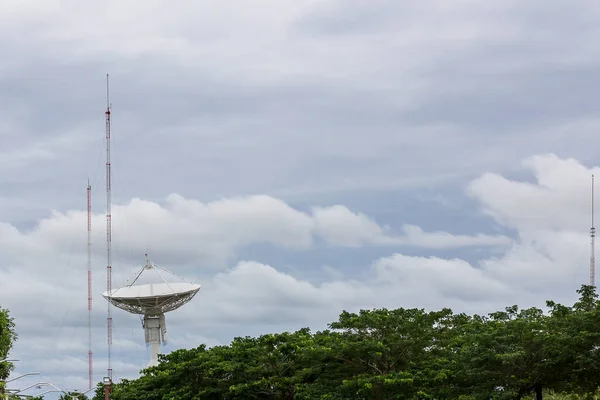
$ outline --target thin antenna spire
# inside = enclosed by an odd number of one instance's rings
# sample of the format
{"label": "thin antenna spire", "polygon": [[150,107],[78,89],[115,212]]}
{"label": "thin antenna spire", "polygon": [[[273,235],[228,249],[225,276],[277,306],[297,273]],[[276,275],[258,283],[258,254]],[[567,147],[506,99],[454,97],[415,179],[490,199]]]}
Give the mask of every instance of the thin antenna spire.
{"label": "thin antenna spire", "polygon": [[91,256],[91,214],[92,210],[91,201],[91,186],[88,178],[87,195],[87,264],[88,286],[88,360],[88,373],[89,389],[93,388],[93,364],[92,341],[92,283]]}
{"label": "thin antenna spire", "polygon": [[595,287],[595,226],[594,203],[594,176],[592,173],[591,180],[591,219],[590,240],[591,238],[590,245],[590,285]]}
{"label": "thin antenna spire", "polygon": [[[109,93],[109,74],[106,75],[106,83],[107,107],[105,114],[106,116],[106,202],[106,238],[107,260],[107,291],[110,295],[112,288],[112,256],[111,252],[112,234],[111,196],[111,155],[110,150],[111,128],[111,107]],[[108,366],[107,370],[108,376],[112,383],[113,374],[111,361],[112,341],[112,317],[111,302],[108,302],[107,315],[107,333],[108,355]]]}

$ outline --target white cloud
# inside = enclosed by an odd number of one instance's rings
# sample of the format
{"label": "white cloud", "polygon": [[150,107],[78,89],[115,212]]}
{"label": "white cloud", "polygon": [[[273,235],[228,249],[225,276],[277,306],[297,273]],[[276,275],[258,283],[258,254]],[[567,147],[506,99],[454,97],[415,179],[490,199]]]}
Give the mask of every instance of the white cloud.
{"label": "white cloud", "polygon": [[338,205],[330,207],[314,207],[313,212],[313,217],[315,221],[317,234],[330,244],[340,246],[356,247],[368,245],[394,246],[410,246],[434,249],[443,249],[474,246],[506,245],[511,243],[510,238],[503,236],[494,236],[479,234],[474,236],[466,235],[455,235],[445,232],[424,232],[420,227],[412,225],[403,225],[404,235],[395,235],[388,226],[381,226],[365,214],[353,212],[344,206]]}
{"label": "white cloud", "polygon": [[[233,257],[240,248],[254,244],[268,243],[292,249],[308,249],[314,244],[313,239],[316,235],[332,246],[409,246],[429,248],[452,248],[470,246],[506,245],[509,241],[507,237],[454,235],[444,232],[427,233],[414,226],[404,226],[405,235],[395,235],[390,227],[381,227],[365,214],[353,212],[344,206],[316,207],[311,214],[304,213],[275,198],[263,195],[226,199],[205,203],[171,194],[162,205],[154,202],[138,199],[134,199],[126,205],[113,205],[114,246],[117,252],[128,260],[138,259],[148,250],[157,259],[173,258],[177,261],[201,260],[203,266],[222,267]],[[35,253],[41,259],[59,250],[71,257],[80,257],[87,247],[78,245],[86,241],[85,223],[87,215],[82,211],[53,212],[51,216],[43,219],[31,231],[21,232],[7,223],[0,226],[3,233],[0,240],[7,247],[6,254],[17,256],[25,252]],[[105,216],[96,213],[92,220],[94,251],[97,256],[104,254]]]}
{"label": "white cloud", "polygon": [[584,226],[589,225],[591,207],[590,198],[591,174],[600,172],[598,168],[588,169],[573,159],[562,159],[553,154],[530,157],[523,164],[535,177],[536,182],[514,182],[498,174],[488,173],[473,181],[469,186],[468,191],[470,195],[481,203],[483,207],[483,211],[504,225],[520,229],[549,229],[566,228],[579,230]]}
{"label": "white cloud", "polygon": [[505,245],[509,244],[513,241],[505,236],[495,236],[483,234],[469,235],[457,235],[439,231],[433,232],[424,232],[420,227],[412,225],[404,225],[405,239],[399,238],[402,241],[409,245],[433,249],[443,249],[464,247],[471,246],[484,246]]}
{"label": "white cloud", "polygon": [[424,290],[423,294],[432,292],[436,295],[451,300],[455,299],[478,302],[484,299],[489,301],[505,297],[512,292],[508,286],[488,276],[483,270],[479,269],[465,261],[458,259],[447,260],[434,257],[412,257],[399,254],[394,254],[393,256],[380,259],[373,265],[377,281],[390,285],[396,286],[399,290],[405,290],[411,287],[417,287]]}

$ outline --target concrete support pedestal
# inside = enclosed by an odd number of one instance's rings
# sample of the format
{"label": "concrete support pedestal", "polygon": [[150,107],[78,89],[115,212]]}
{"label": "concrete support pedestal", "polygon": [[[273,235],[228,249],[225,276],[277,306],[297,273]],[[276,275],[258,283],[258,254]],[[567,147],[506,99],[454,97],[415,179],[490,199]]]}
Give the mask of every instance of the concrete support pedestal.
{"label": "concrete support pedestal", "polygon": [[153,366],[158,365],[158,355],[161,350],[161,345],[167,341],[166,336],[166,323],[164,313],[159,315],[144,315],[143,321],[143,325],[145,333],[145,342],[150,348],[150,361],[148,366]]}

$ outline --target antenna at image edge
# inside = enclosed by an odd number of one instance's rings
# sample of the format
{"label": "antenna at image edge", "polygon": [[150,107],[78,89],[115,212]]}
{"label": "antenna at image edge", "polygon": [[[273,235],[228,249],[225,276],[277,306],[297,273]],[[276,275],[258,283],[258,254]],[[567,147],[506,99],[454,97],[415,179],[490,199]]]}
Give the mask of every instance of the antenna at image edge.
{"label": "antenna at image edge", "polygon": [[594,218],[595,220],[594,209],[594,176],[592,173],[591,180],[591,218],[590,241],[590,286],[595,286],[595,223]]}

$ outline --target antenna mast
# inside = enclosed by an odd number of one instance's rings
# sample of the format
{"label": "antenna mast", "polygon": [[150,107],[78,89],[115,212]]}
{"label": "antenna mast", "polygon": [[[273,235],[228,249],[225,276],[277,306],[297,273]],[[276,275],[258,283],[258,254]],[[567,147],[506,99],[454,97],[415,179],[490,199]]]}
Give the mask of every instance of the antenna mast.
{"label": "antenna mast", "polygon": [[92,212],[91,203],[91,186],[88,178],[87,195],[87,260],[88,292],[88,365],[88,373],[89,389],[93,388],[93,364],[92,341],[92,327],[91,323],[92,319],[92,281],[91,258],[91,210]]}
{"label": "antenna mast", "polygon": [[[106,209],[106,233],[107,265],[106,269],[107,275],[107,292],[110,293],[112,289],[112,265],[111,244],[112,240],[111,201],[111,168],[110,149],[111,127],[111,107],[109,93],[109,76],[107,73],[106,80],[107,108],[105,113],[106,117],[106,198],[107,202]],[[112,383],[113,374],[111,361],[112,339],[112,323],[111,302],[108,302],[107,315],[107,332],[108,354],[108,366],[107,373]]]}
{"label": "antenna mast", "polygon": [[590,285],[595,287],[595,232],[594,209],[594,176],[592,173],[591,182],[591,223],[590,236],[591,240],[590,249]]}

